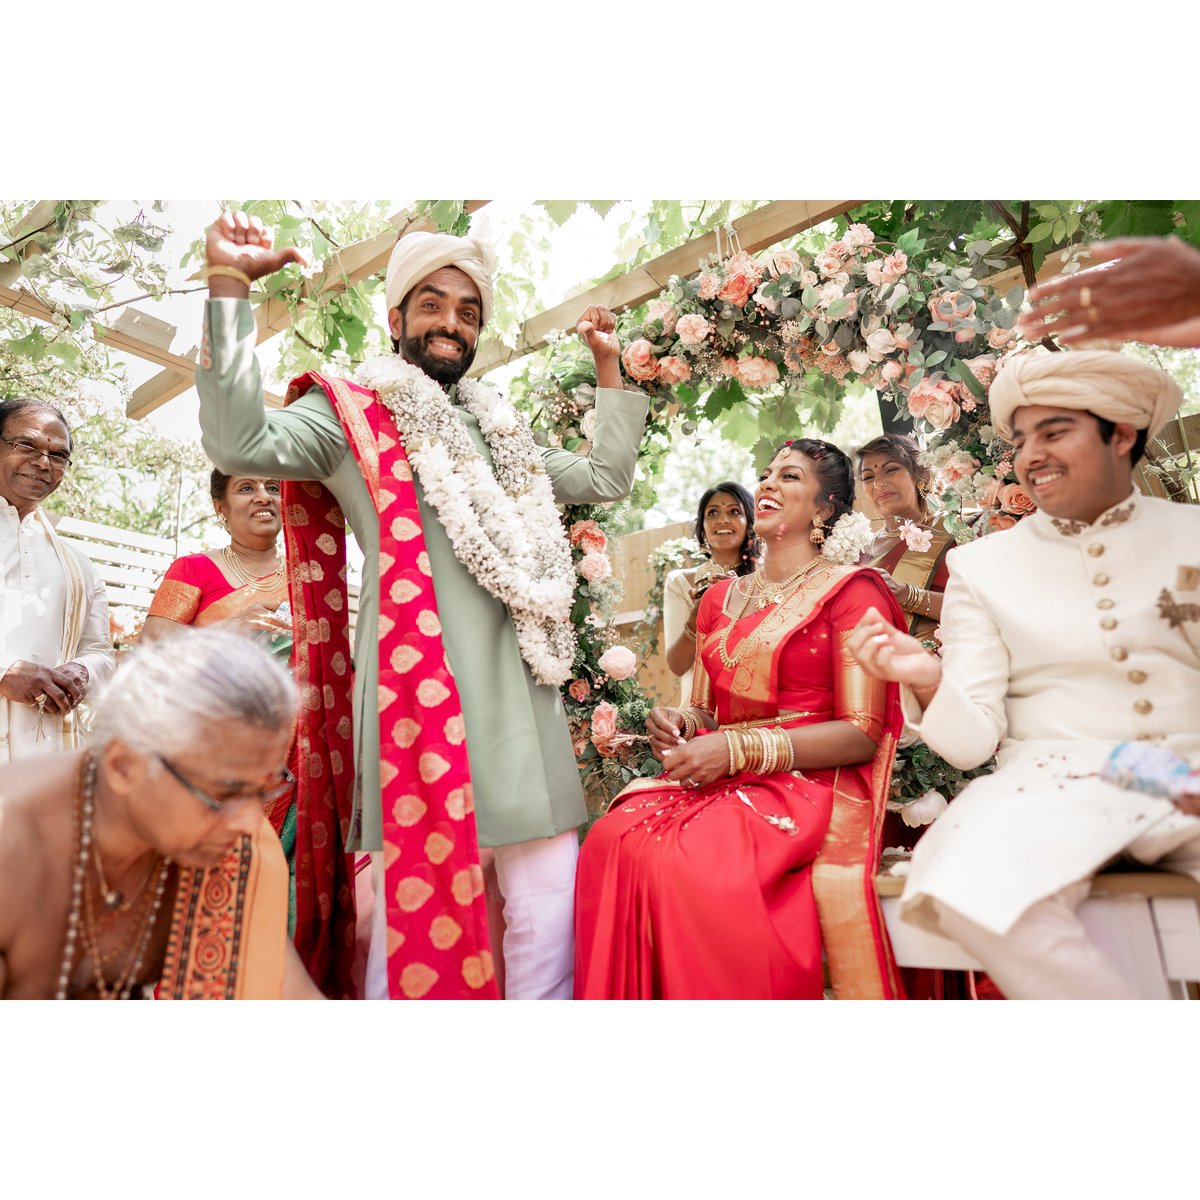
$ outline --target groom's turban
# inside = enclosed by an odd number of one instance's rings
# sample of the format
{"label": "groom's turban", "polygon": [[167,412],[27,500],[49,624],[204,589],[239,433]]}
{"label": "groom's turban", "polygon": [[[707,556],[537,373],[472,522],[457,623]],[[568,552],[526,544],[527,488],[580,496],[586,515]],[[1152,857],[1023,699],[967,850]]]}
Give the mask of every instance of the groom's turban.
{"label": "groom's turban", "polygon": [[495,265],[495,254],[491,247],[477,237],[460,237],[442,233],[417,232],[401,236],[391,254],[386,273],[386,305],[389,311],[401,304],[407,294],[427,276],[444,267],[453,266],[464,272],[475,284],[479,291],[482,303],[481,326],[488,322],[492,311],[493,291],[491,275]]}
{"label": "groom's turban", "polygon": [[991,385],[988,400],[992,421],[999,435],[1010,441],[1013,435],[1012,418],[1016,408],[1033,405],[1083,410],[1113,422],[1128,424],[1139,430],[1146,429],[1149,437],[1155,435],[1180,406],[1183,399],[1180,387],[1166,373],[1115,351],[1100,350],[1018,355],[1007,361]]}

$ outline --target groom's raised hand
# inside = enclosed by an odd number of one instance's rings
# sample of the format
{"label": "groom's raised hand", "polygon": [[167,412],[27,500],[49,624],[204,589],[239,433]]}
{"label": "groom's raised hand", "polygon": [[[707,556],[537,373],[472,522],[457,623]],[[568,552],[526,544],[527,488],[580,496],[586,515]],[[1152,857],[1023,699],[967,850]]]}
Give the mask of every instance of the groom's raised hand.
{"label": "groom's raised hand", "polygon": [[[297,247],[273,248],[273,233],[265,227],[260,219],[240,211],[227,211],[216,220],[206,233],[206,254],[208,267],[227,266],[240,271],[253,280],[272,274],[289,263],[307,264],[307,259]],[[209,277],[209,292],[211,296],[245,298],[250,290],[240,279],[215,273]]]}

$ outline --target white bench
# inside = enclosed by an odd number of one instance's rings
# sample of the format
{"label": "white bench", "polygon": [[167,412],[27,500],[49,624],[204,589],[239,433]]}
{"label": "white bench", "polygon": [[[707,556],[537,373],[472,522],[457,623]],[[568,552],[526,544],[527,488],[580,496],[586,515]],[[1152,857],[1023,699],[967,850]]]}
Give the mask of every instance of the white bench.
{"label": "white bench", "polygon": [[[1191,998],[1200,977],[1200,883],[1184,875],[1161,872],[1102,873],[1094,878],[1089,896],[1079,908],[1079,917],[1093,940],[1142,990],[1144,995],[1154,998]],[[968,970],[984,969],[952,941],[900,920],[899,901],[905,877],[881,873],[874,878],[896,959],[900,966]]]}
{"label": "white bench", "polygon": [[[85,554],[91,561],[99,580],[104,583],[110,610],[121,607],[131,608],[143,618],[166,569],[180,555],[198,552],[205,547],[195,539],[172,540],[114,528],[74,518],[65,517],[58,520],[55,527],[58,534]],[[349,625],[353,637],[358,608],[359,583],[352,581],[348,583]]]}

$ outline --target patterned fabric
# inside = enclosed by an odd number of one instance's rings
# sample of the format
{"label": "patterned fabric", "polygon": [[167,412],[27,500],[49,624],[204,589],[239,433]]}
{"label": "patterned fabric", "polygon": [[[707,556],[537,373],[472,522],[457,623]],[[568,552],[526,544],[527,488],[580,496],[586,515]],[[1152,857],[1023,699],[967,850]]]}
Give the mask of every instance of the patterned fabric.
{"label": "patterned fabric", "polygon": [[154,596],[147,615],[161,617],[182,624],[203,627],[223,620],[240,618],[248,611],[264,606],[269,609],[275,609],[288,598],[287,583],[283,582],[269,592],[258,591],[248,586],[235,587],[207,553],[181,556],[169,566]]}
{"label": "patterned fabric", "polygon": [[277,999],[281,997],[286,943],[286,866],[276,839],[262,823],[254,835],[244,835],[221,863],[211,868],[181,868],[161,980],[155,994],[160,999]]}
{"label": "patterned fabric", "polygon": [[457,689],[447,661],[411,469],[390,414],[373,393],[344,380],[308,375],[292,383],[288,396],[301,394],[315,383],[323,388],[338,414],[380,514],[380,642],[379,707],[389,995],[409,999],[498,998],[490,948],[463,718]]}
{"label": "patterned fabric", "polygon": [[[354,999],[355,909],[352,856],[345,852],[353,809],[352,671],[349,639],[344,517],[332,495],[317,482],[282,481],[282,501],[289,595],[294,631],[291,664],[302,697],[293,751],[292,769],[297,779],[295,853],[297,950],[312,979],[328,997]],[[319,377],[307,375],[289,387],[285,403],[294,402]]]}

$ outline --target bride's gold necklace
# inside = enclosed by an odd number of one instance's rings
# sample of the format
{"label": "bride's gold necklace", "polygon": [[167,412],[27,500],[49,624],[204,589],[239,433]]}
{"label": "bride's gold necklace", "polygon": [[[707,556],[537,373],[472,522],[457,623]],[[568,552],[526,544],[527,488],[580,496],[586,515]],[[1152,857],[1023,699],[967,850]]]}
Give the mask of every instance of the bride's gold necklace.
{"label": "bride's gold necklace", "polygon": [[283,560],[277,557],[275,568],[271,574],[259,578],[254,576],[246,566],[238,553],[231,544],[223,549],[222,553],[224,561],[230,572],[241,585],[257,592],[269,592],[276,588],[285,580],[285,570]]}
{"label": "bride's gold necklace", "polygon": [[750,585],[745,592],[741,606],[726,626],[718,640],[718,653],[725,668],[730,671],[738,664],[750,639],[745,636],[732,656],[728,651],[728,640],[733,627],[742,619],[755,595],[762,593],[757,606],[760,611],[770,604],[779,604],[807,576],[818,567],[825,564],[825,560],[819,554],[781,583],[768,585],[764,579],[761,568],[755,571],[749,580]]}

